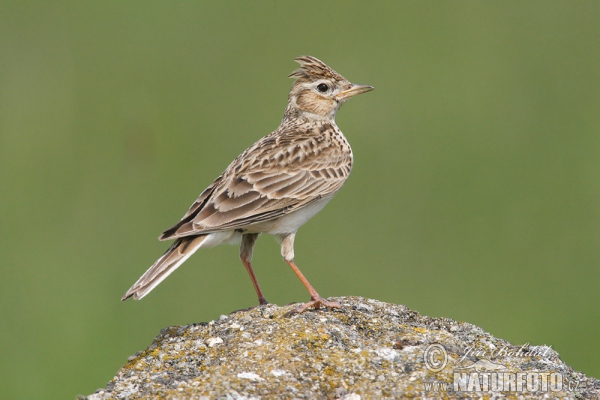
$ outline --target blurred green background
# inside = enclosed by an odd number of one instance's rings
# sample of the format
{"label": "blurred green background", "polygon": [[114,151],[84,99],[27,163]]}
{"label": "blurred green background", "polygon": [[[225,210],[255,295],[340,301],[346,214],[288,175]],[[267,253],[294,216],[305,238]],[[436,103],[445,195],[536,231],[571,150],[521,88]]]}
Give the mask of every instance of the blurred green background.
{"label": "blurred green background", "polygon": [[[296,262],[323,296],[359,295],[408,306],[424,314],[467,321],[513,343],[550,344],[567,363],[589,375],[600,377],[599,259],[600,253],[600,5],[597,1],[473,2],[392,2],[368,5],[364,2],[202,2],[198,1],[4,2],[0,6],[0,142],[1,328],[0,398],[71,398],[103,387],[130,355],[146,347],[163,327],[207,321],[257,302],[236,248],[225,246],[199,252],[141,302],[119,302],[121,296],[169,245],[155,239],[182,216],[199,193],[245,148],[277,127],[285,107],[294,57],[307,53],[322,59],[351,81],[376,86],[376,90],[352,100],[339,111],[337,121],[354,148],[356,165],[349,181],[330,205],[301,230],[296,241]],[[308,300],[307,292],[281,258],[274,239],[262,237],[255,252],[255,271],[269,301],[279,304]]]}

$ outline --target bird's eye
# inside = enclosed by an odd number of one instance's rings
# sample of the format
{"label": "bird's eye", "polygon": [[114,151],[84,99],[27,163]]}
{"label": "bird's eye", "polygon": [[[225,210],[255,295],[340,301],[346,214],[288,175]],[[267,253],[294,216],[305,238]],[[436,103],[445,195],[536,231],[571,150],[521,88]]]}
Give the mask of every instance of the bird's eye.
{"label": "bird's eye", "polygon": [[322,83],[317,86],[317,90],[322,93],[323,93],[327,92],[329,88],[327,84]]}

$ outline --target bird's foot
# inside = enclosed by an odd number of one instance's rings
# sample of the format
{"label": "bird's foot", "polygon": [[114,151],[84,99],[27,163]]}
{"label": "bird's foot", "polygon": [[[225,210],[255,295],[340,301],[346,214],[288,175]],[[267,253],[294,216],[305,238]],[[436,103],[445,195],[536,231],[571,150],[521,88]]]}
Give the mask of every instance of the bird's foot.
{"label": "bird's foot", "polygon": [[246,308],[233,311],[232,313],[240,312],[244,312],[252,310],[255,308],[270,304],[264,297],[259,297],[259,305],[253,306]]}
{"label": "bird's foot", "polygon": [[264,297],[260,297],[259,300],[259,305],[266,305],[270,304]]}
{"label": "bird's foot", "polygon": [[292,310],[285,314],[286,316],[290,316],[294,314],[298,314],[303,312],[310,308],[319,309],[322,307],[329,308],[341,308],[341,305],[337,302],[333,301],[329,301],[319,296],[317,297],[313,297],[310,302],[308,302]]}

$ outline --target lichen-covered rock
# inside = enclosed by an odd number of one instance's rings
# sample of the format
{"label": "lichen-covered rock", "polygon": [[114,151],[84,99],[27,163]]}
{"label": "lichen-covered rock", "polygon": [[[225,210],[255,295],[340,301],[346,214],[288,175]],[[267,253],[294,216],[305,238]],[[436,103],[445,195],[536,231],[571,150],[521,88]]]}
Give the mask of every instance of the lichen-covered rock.
{"label": "lichen-covered rock", "polygon": [[163,329],[147,349],[132,356],[105,388],[86,399],[125,398],[232,398],[339,398],[343,399],[398,398],[598,398],[600,394],[600,381],[588,378],[564,364],[554,350],[547,346],[516,346],[494,337],[475,326],[449,319],[424,317],[402,305],[395,305],[358,297],[335,298],[342,305],[341,309],[308,311],[299,315],[285,316],[294,306],[267,305],[236,312],[212,322]]}

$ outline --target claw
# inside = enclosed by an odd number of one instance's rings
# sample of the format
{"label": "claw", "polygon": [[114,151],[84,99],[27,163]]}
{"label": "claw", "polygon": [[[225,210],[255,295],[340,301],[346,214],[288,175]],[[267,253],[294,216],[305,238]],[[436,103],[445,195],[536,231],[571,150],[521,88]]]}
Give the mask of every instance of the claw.
{"label": "claw", "polygon": [[265,305],[270,304],[264,297],[260,297],[262,298],[259,298],[259,305]]}
{"label": "claw", "polygon": [[312,307],[315,309],[320,309],[322,306],[326,308],[341,308],[341,306],[338,302],[325,300],[325,299],[321,297],[312,298],[312,300],[290,311],[285,314],[286,316],[290,316],[294,314],[298,314],[303,312]]}

